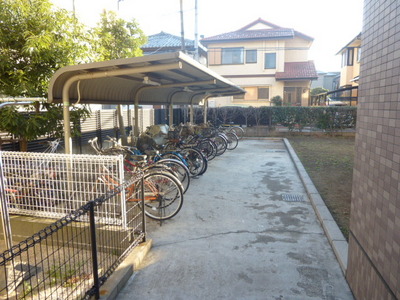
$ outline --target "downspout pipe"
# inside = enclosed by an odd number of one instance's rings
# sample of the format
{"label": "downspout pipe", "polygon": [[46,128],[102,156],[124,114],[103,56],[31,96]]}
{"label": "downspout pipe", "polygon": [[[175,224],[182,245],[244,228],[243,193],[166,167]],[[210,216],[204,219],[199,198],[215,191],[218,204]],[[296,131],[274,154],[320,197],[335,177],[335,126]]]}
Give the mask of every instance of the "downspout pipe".
{"label": "downspout pipe", "polygon": [[[112,77],[124,75],[128,75],[158,71],[166,70],[179,69],[183,67],[181,61],[176,63],[159,65],[154,65],[142,67],[131,69],[120,69],[107,71],[93,72],[82,74],[80,74],[70,77],[64,84],[62,92],[63,109],[64,121],[64,128],[65,150],[65,154],[72,154],[72,144],[70,122],[70,113],[69,108],[70,104],[69,95],[69,91],[73,83],[80,80],[87,80],[101,78]],[[135,106],[135,113],[137,108]],[[137,122],[135,119],[135,124]]]}

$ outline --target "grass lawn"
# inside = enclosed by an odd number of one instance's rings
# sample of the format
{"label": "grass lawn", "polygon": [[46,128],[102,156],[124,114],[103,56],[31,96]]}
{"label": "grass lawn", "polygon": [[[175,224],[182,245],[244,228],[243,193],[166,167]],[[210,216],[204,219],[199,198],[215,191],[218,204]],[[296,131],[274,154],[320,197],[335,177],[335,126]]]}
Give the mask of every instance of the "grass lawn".
{"label": "grass lawn", "polygon": [[292,136],[288,138],[320,194],[344,235],[348,240],[351,195],[352,187],[352,179],[354,155],[354,137],[313,136]]}

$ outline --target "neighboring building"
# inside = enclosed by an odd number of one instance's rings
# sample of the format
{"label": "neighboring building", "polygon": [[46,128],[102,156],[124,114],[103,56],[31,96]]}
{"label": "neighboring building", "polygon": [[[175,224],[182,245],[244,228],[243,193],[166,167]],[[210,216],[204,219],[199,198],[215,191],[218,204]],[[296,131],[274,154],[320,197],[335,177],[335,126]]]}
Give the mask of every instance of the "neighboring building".
{"label": "neighboring building", "polygon": [[304,106],[308,104],[311,81],[318,78],[313,61],[308,61],[308,53],[313,41],[311,37],[289,28],[284,28],[263,20],[259,19],[238,30],[201,39],[202,44],[208,48],[208,64],[209,68],[248,91],[244,96],[240,96],[214,100],[216,106],[229,105],[263,106],[271,104],[270,100],[275,96],[281,96],[286,104]]}
{"label": "neighboring building", "polygon": [[342,59],[341,60],[341,69],[340,84],[339,88],[342,88],[354,86],[358,86],[358,82],[360,71],[361,46],[361,33],[360,33],[338,52],[337,55],[341,55]]}
{"label": "neighboring building", "polygon": [[361,65],[359,93],[360,97],[357,110],[357,121],[350,223],[348,261],[346,277],[356,299],[374,300],[389,299],[393,300],[400,299],[400,139],[399,131],[400,123],[400,78],[400,19],[397,14],[400,10],[400,1],[387,1],[365,0],[363,17],[362,46],[363,51]]}
{"label": "neighboring building", "polygon": [[312,81],[311,88],[311,89],[315,88],[320,87],[324,88],[330,91],[332,90],[336,90],[338,87],[339,82],[340,78],[340,72],[325,72],[317,71],[318,77],[317,81]]}
{"label": "neighboring building", "polygon": [[[160,32],[160,33],[148,36],[148,42],[141,47],[144,55],[160,54],[161,53],[182,51],[182,38],[165,32]],[[185,53],[200,62],[201,64],[206,65],[207,63],[207,50],[198,42],[198,60],[196,57],[196,52],[195,41],[188,39],[184,39],[184,43]]]}

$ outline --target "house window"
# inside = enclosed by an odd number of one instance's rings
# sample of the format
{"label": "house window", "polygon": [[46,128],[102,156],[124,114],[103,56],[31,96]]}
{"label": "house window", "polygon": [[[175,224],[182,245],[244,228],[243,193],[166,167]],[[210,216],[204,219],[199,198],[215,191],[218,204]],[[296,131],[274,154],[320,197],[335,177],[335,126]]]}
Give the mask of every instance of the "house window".
{"label": "house window", "polygon": [[342,54],[342,67],[347,66],[353,66],[354,60],[354,48],[347,48]]}
{"label": "house window", "polygon": [[246,50],[246,63],[257,63],[257,50]]}
{"label": "house window", "polygon": [[265,69],[276,69],[276,53],[265,53]]}
{"label": "house window", "polygon": [[247,92],[243,95],[237,95],[233,96],[233,99],[238,100],[254,101],[261,100],[268,100],[269,98],[269,88],[267,87],[244,87],[244,90]]}
{"label": "house window", "polygon": [[357,48],[357,62],[360,62],[361,56],[361,48]]}
{"label": "house window", "polygon": [[347,65],[349,66],[353,66],[354,58],[354,48],[349,48],[348,51],[348,56]]}
{"label": "house window", "polygon": [[222,64],[243,64],[244,58],[243,59],[244,53],[244,49],[242,48],[223,48],[222,51]]}
{"label": "house window", "polygon": [[269,99],[269,88],[264,88],[265,87],[261,88],[258,88],[258,99],[262,100],[266,100]]}
{"label": "house window", "polygon": [[233,99],[239,100],[243,100],[245,95],[246,94],[240,94],[238,95],[233,95]]}
{"label": "house window", "polygon": [[220,48],[212,48],[208,50],[208,56],[209,64],[212,65],[220,65],[221,63],[221,55],[222,49]]}

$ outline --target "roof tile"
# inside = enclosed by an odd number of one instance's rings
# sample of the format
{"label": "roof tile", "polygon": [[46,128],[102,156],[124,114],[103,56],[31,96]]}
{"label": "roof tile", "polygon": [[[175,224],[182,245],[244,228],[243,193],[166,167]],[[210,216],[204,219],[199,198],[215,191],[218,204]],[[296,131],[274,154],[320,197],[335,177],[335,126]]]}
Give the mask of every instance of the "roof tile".
{"label": "roof tile", "polygon": [[[181,45],[181,37],[170,34],[164,32],[160,32],[160,33],[153,35],[148,36],[148,42],[140,48],[144,49],[161,48],[161,47],[165,48],[169,48],[180,47]],[[188,47],[193,47],[194,45],[194,41],[189,39],[185,39],[185,46]]]}
{"label": "roof tile", "polygon": [[284,65],[284,72],[277,72],[275,76],[277,80],[282,80],[305,79],[317,79],[318,77],[315,67],[314,62],[312,61],[308,61],[304,62],[286,62]]}

